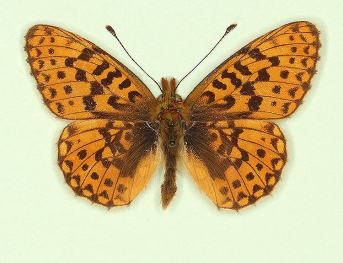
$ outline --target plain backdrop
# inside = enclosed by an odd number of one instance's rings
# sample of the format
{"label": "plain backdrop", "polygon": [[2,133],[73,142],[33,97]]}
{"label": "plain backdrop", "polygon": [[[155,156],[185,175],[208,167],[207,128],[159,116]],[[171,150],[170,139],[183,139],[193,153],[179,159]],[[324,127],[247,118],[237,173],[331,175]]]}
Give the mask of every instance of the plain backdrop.
{"label": "plain backdrop", "polygon": [[[343,250],[343,160],[342,156],[343,86],[342,20],[343,6],[341,1],[296,0],[282,1],[217,0],[185,1],[130,0],[124,1],[5,1],[1,1],[0,48],[1,55],[0,80],[1,147],[0,166],[0,262],[238,262],[342,262]],[[109,210],[74,195],[67,185],[57,165],[57,141],[62,130],[68,123],[53,116],[44,105],[28,66],[24,49],[24,37],[29,27],[41,23],[59,26],[82,36],[106,50],[134,71],[150,88],[155,95],[159,95],[159,89],[128,57],[113,37],[104,29],[107,24],[112,25],[130,53],[150,75],[158,81],[163,77],[176,77],[178,81],[208,52],[230,24],[237,23],[237,28],[230,33],[218,47],[179,87],[179,93],[184,97],[217,65],[248,42],[281,25],[298,20],[307,20],[316,24],[321,31],[321,58],[310,90],[302,105],[292,117],[277,122],[287,138],[289,158],[280,181],[271,195],[260,200],[256,205],[243,209],[238,212],[218,210],[198,188],[185,169],[180,168],[177,180],[178,192],[167,210],[163,211],[160,204],[160,188],[164,167],[159,168],[147,187],[129,207]]]}

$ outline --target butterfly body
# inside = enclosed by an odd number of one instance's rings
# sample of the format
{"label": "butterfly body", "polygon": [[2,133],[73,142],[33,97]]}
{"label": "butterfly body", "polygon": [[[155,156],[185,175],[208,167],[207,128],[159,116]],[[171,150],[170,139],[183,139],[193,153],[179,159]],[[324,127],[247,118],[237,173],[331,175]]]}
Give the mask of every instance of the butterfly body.
{"label": "butterfly body", "polygon": [[159,111],[156,123],[157,123],[159,135],[161,139],[161,144],[165,162],[165,168],[164,181],[161,187],[161,197],[162,207],[165,209],[169,204],[175,194],[177,189],[176,182],[176,171],[177,161],[180,156],[180,150],[182,146],[181,142],[184,132],[184,126],[185,122],[183,116],[181,115],[182,109],[181,98],[176,93],[176,83],[174,78],[172,78],[169,83],[167,79],[161,79],[163,93],[157,98],[160,102]]}
{"label": "butterfly body", "polygon": [[270,120],[288,117],[297,109],[309,89],[319,56],[318,51],[320,47],[319,32],[314,25],[306,21],[299,21],[284,25],[256,39],[225,60],[197,85],[184,101],[176,93],[175,79],[161,81],[162,93],[157,99],[139,78],[119,61],[91,42],[61,28],[45,25],[37,25],[30,28],[26,36],[25,48],[30,66],[45,104],[56,116],[74,121],[63,130],[58,143],[58,163],[68,184],[76,194],[107,207],[128,205],[147,184],[160,161],[162,154],[165,164],[164,182],[161,187],[162,207],[166,209],[176,192],[176,168],[178,160],[182,160],[199,188],[220,208],[238,209],[254,203],[262,197],[269,194],[279,180],[287,158],[285,138],[278,125]]}

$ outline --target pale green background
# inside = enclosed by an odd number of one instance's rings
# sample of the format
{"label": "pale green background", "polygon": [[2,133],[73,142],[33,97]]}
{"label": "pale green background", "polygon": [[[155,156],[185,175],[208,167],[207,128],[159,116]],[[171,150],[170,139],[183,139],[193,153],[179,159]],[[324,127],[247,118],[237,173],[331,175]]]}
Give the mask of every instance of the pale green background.
{"label": "pale green background", "polygon": [[[343,248],[343,160],[342,156],[343,84],[343,6],[340,1],[269,1],[265,0],[213,1],[175,1],[147,0],[125,1],[53,1],[11,1],[1,1],[0,15],[1,19],[0,51],[1,55],[0,79],[1,83],[0,111],[1,115],[0,198],[0,262],[265,262],[342,262]],[[263,199],[254,206],[239,211],[219,211],[197,187],[186,171],[180,170],[178,178],[178,192],[167,211],[161,210],[159,194],[163,168],[159,170],[145,191],[140,194],[131,206],[108,211],[81,198],[76,197],[66,184],[56,162],[56,143],[63,128],[68,122],[56,118],[44,106],[34,80],[30,75],[23,47],[26,30],[34,24],[43,23],[59,26],[89,39],[119,59],[145,81],[157,96],[159,90],[130,60],[115,40],[104,28],[108,23],[114,27],[132,56],[157,80],[164,76],[180,79],[205,55],[230,24],[238,23],[237,27],[179,88],[181,96],[187,95],[200,80],[225,58],[255,38],[283,24],[298,20],[308,20],[318,25],[322,33],[321,61],[311,89],[304,103],[292,117],[278,122],[288,140],[289,161],[285,168],[280,182],[271,196]]]}

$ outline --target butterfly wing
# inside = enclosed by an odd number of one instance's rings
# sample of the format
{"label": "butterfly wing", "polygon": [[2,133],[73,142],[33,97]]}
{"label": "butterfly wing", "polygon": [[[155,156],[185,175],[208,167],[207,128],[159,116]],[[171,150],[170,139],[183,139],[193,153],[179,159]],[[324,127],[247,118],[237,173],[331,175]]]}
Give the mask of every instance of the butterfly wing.
{"label": "butterfly wing", "polygon": [[281,172],[286,160],[286,154],[285,139],[282,133],[276,124],[270,122],[258,120],[234,120],[232,121],[208,122],[204,123],[200,122],[193,125],[187,130],[184,138],[185,142],[184,155],[185,164],[194,179],[199,186],[210,198],[218,207],[225,208],[238,209],[255,202],[261,197],[270,193],[274,186],[279,180]]}
{"label": "butterfly wing", "polygon": [[30,28],[26,36],[26,49],[32,74],[35,78],[45,103],[54,114],[61,118],[74,120],[83,119],[72,123],[64,129],[58,143],[58,161],[67,182],[77,195],[85,196],[92,201],[108,207],[129,204],[146,185],[159,161],[160,155],[157,149],[157,133],[147,123],[154,119],[152,111],[157,106],[157,101],[146,86],[128,69],[118,61],[94,44],[72,33],[56,27],[44,25],[37,25]]}
{"label": "butterfly wing", "polygon": [[82,119],[103,118],[115,120],[134,121],[148,121],[153,119],[151,111],[158,103],[153,95],[145,85],[127,68],[117,60],[91,42],[61,28],[45,25],[37,25],[30,28],[26,36],[26,44],[25,49],[28,54],[28,61],[31,67],[31,72],[38,84],[38,88],[42,95],[45,103],[54,114],[65,119]]}
{"label": "butterfly wing", "polygon": [[318,51],[320,46],[318,29],[310,22],[295,22],[280,27],[251,42],[225,61],[204,79],[190,94],[184,102],[188,129],[184,137],[185,145],[183,154],[186,165],[192,176],[199,186],[218,207],[236,209],[255,203],[261,197],[269,194],[279,179],[286,160],[286,142],[282,133],[276,124],[263,120],[283,118],[288,116],[296,110],[310,86],[310,82],[315,72],[315,67],[319,58]]}
{"label": "butterfly wing", "polygon": [[97,119],[93,120],[77,121],[72,123],[64,129],[58,143],[59,153],[58,162],[64,174],[66,181],[77,195],[85,196],[93,202],[99,203],[108,207],[125,205],[130,203],[136,196],[146,185],[159,162],[160,158],[160,153],[157,147],[157,133],[144,123],[139,123],[116,121],[110,121]]}
{"label": "butterfly wing", "polygon": [[255,119],[274,119],[283,118],[293,113],[300,104],[304,96],[310,87],[310,82],[315,72],[316,64],[319,58],[318,51],[320,46],[319,33],[316,27],[308,22],[303,21],[287,24],[260,37],[248,44],[226,60],[206,77],[189,95],[184,102],[185,106],[189,110],[188,115],[190,121],[205,121],[222,120],[242,118]]}

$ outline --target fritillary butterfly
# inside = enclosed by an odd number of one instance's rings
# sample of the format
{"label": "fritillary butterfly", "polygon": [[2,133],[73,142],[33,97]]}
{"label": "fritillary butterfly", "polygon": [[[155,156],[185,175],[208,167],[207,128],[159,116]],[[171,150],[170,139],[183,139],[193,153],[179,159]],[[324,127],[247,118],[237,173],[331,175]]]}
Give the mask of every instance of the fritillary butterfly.
{"label": "fritillary butterfly", "polygon": [[75,120],[64,129],[58,142],[58,162],[66,181],[76,194],[107,207],[128,205],[147,184],[163,155],[166,167],[161,192],[162,207],[166,209],[176,192],[176,166],[178,158],[183,157],[186,166],[197,184],[219,208],[239,209],[255,202],[272,191],[279,179],[287,158],[285,137],[277,125],[269,120],[287,117],[297,109],[309,88],[319,58],[318,51],[320,46],[319,33],[315,25],[305,21],[300,21],[284,25],[254,40],[227,59],[200,82],[184,101],[176,93],[176,82],[174,78],[169,80],[162,78],[162,94],[156,99],[142,81],[124,65],[93,43],[63,29],[46,25],[37,25],[30,28],[26,36],[26,49],[32,74],[36,80],[46,106],[59,118]]}

